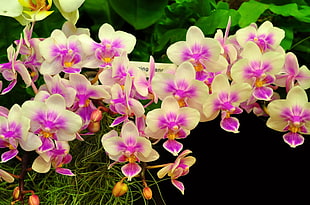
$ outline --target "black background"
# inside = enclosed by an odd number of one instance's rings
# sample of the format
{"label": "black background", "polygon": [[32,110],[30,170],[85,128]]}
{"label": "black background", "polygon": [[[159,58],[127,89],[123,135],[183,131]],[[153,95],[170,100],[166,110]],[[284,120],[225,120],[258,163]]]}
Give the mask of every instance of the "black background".
{"label": "black background", "polygon": [[[310,204],[310,195],[309,191],[310,181],[309,151],[310,147],[310,140],[305,135],[305,143],[297,148],[292,148],[283,141],[282,137],[283,133],[277,132],[267,128],[265,124],[266,118],[259,118],[251,114],[244,113],[238,116],[240,123],[240,133],[236,134],[227,132],[221,129],[218,118],[212,121],[199,124],[186,139],[178,140],[184,144],[184,149],[189,149],[193,151],[192,155],[197,158],[197,162],[192,166],[188,175],[178,178],[185,184],[185,193],[184,197],[171,183],[169,180],[160,183],[161,191],[167,205],[187,204],[196,204],[197,200],[201,204]],[[156,204],[164,204],[159,199]]]}

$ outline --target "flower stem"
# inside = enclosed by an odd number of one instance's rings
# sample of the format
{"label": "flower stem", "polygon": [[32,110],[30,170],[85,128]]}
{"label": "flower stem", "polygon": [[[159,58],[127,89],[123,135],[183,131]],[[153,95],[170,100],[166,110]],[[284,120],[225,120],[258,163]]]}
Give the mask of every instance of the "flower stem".
{"label": "flower stem", "polygon": [[156,165],[146,166],[146,169],[152,169],[157,168],[161,168],[169,165],[171,163],[166,163],[168,164],[164,164]]}

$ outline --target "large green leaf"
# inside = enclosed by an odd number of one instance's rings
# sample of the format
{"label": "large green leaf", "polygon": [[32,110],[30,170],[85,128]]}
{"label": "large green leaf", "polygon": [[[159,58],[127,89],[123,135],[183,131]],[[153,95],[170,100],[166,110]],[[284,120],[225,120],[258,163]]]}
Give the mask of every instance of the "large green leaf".
{"label": "large green leaf", "polygon": [[226,28],[228,21],[229,17],[231,17],[231,26],[235,26],[237,23],[240,17],[239,13],[235,10],[233,9],[229,9],[229,5],[227,3],[223,2],[219,2],[217,6],[217,9],[212,12],[209,16],[204,16],[199,18],[195,25],[201,28],[201,29],[205,35],[209,35],[213,34],[217,30],[215,29],[222,28],[220,29]]}
{"label": "large green leaf", "polygon": [[162,17],[165,8],[167,4],[167,0],[109,0],[110,4],[115,11],[117,13],[126,21],[130,24],[136,29],[142,29],[146,28],[155,23],[158,19]]}
{"label": "large green leaf", "polygon": [[240,12],[241,17],[239,20],[239,26],[242,27],[248,26],[249,24],[257,21],[260,16],[265,10],[269,8],[269,4],[265,4],[252,0],[251,1],[242,3],[242,4],[238,10],[239,14]]}

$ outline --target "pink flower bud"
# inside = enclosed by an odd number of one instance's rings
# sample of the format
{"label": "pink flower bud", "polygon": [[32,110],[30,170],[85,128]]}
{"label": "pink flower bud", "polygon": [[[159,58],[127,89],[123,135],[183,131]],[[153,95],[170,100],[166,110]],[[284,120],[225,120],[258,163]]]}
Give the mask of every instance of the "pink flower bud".
{"label": "pink flower bud", "polygon": [[19,186],[18,186],[14,188],[13,192],[12,196],[13,194],[13,199],[16,200],[19,198],[20,192]]}
{"label": "pink flower bud", "polygon": [[40,201],[38,195],[34,194],[33,194],[29,197],[28,204],[31,205],[39,205],[40,203]]}
{"label": "pink flower bud", "polygon": [[102,118],[102,111],[99,109],[95,109],[97,110],[94,110],[91,114],[90,120],[93,122],[99,122]]}
{"label": "pink flower bud", "polygon": [[148,187],[144,187],[143,191],[143,195],[145,199],[149,200],[152,199],[152,192],[151,188],[147,186]]}
{"label": "pink flower bud", "polygon": [[98,122],[93,122],[91,121],[88,126],[87,128],[88,130],[89,131],[93,133],[98,132],[100,129],[100,121]]}
{"label": "pink flower bud", "polygon": [[119,197],[123,195],[128,191],[128,187],[127,184],[124,183],[120,181],[121,182],[117,182],[112,190],[112,193],[115,197]]}

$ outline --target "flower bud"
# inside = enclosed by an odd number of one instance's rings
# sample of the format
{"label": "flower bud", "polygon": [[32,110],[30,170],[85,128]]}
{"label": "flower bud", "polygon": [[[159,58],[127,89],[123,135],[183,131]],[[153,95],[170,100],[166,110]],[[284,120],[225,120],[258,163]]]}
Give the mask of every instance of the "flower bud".
{"label": "flower bud", "polygon": [[40,201],[38,195],[34,194],[33,194],[29,197],[28,204],[31,205],[39,205],[40,203]]}
{"label": "flower bud", "polygon": [[13,192],[12,196],[13,194],[13,200],[17,200],[19,198],[20,192],[19,186],[18,186],[14,188]]}
{"label": "flower bud", "polygon": [[149,200],[152,199],[152,192],[151,188],[147,186],[148,187],[144,187],[143,191],[143,195],[145,199]]}
{"label": "flower bud", "polygon": [[93,122],[91,121],[88,126],[87,129],[89,131],[93,133],[98,132],[100,129],[100,121],[98,122]]}
{"label": "flower bud", "polygon": [[128,187],[127,184],[124,183],[120,181],[121,182],[117,182],[112,190],[112,193],[115,197],[119,197],[123,195],[128,191]]}
{"label": "flower bud", "polygon": [[99,109],[95,109],[97,110],[93,110],[91,114],[90,119],[92,122],[99,122],[102,118],[102,111]]}

